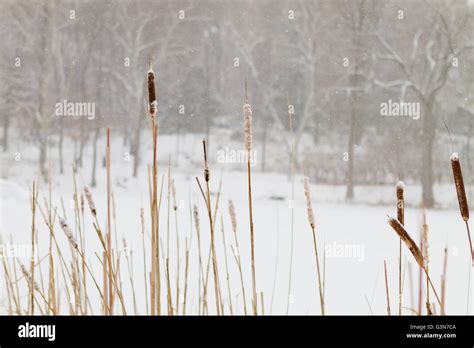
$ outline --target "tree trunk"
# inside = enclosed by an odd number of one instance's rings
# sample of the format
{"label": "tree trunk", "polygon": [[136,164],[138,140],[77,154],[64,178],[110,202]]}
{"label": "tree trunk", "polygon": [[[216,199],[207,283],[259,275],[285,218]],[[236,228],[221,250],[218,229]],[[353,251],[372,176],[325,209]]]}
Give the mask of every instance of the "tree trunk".
{"label": "tree trunk", "polygon": [[[266,170],[266,162],[265,164],[266,156],[266,151],[267,135],[267,131],[268,127],[265,126],[263,131],[262,138],[262,145],[261,164],[261,168],[262,172],[265,172]],[[256,160],[256,158],[253,158],[253,160]]]}
{"label": "tree trunk", "polygon": [[8,149],[8,134],[10,122],[10,116],[8,112],[6,112],[4,118],[3,131],[3,135],[2,142],[3,152],[6,152]]}
{"label": "tree trunk", "polygon": [[39,162],[41,175],[45,181],[46,181],[48,177],[47,175],[46,166],[46,140],[42,140],[41,142],[40,140],[40,144],[39,151],[40,149],[39,156]]}
{"label": "tree trunk", "polygon": [[435,202],[434,198],[433,187],[434,182],[433,175],[433,160],[432,156],[433,144],[435,133],[433,109],[433,102],[425,103],[425,113],[423,119],[422,157],[422,196],[425,207],[433,207]]}
{"label": "tree trunk", "polygon": [[61,176],[64,172],[63,159],[63,147],[64,133],[62,128],[62,124],[61,123],[60,135],[58,144],[59,158],[59,162],[60,172]]}
{"label": "tree trunk", "polygon": [[351,119],[349,133],[348,147],[347,151],[348,157],[348,167],[346,177],[346,200],[350,200],[354,198],[354,183],[353,179],[354,167],[354,156],[355,134],[356,123],[355,96],[355,92],[351,90],[350,94],[351,98],[350,97],[351,103]]}
{"label": "tree trunk", "polygon": [[80,139],[80,143],[78,159],[77,163],[78,167],[82,168],[83,166],[83,154],[86,141],[85,128],[84,123],[85,122],[81,121]]}
{"label": "tree trunk", "polygon": [[138,168],[140,164],[140,150],[141,130],[141,126],[143,117],[139,117],[141,116],[141,113],[139,116],[138,124],[136,128],[133,143],[133,147],[132,154],[134,159],[133,160],[133,177],[136,177],[138,173]]}
{"label": "tree trunk", "polygon": [[181,136],[181,119],[179,119],[178,122],[176,138],[176,150],[175,166],[178,167],[179,165],[180,144]]}
{"label": "tree trunk", "polygon": [[97,126],[96,128],[93,145],[93,157],[91,183],[91,187],[95,187],[97,183],[96,181],[96,177],[97,157],[97,146],[99,135],[99,127]]}

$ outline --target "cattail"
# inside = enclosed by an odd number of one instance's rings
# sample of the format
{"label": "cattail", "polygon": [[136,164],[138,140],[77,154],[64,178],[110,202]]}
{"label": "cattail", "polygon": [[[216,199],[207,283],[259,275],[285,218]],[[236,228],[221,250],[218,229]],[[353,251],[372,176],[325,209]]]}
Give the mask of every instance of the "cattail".
{"label": "cattail", "polygon": [[307,176],[305,176],[304,179],[304,190],[306,201],[308,217],[309,222],[312,229],[316,228],[315,227],[314,216],[312,206],[311,196],[309,186],[309,180]]}
{"label": "cattail", "polygon": [[308,177],[305,174],[304,179],[304,190],[306,201],[308,217],[308,220],[312,230],[312,234],[314,247],[318,281],[319,293],[321,310],[321,314],[325,315],[324,293],[320,267],[318,251],[316,234],[315,227],[315,223],[313,211]]}
{"label": "cattail", "polygon": [[60,224],[61,228],[65,234],[69,241],[71,245],[74,249],[78,249],[78,245],[75,238],[74,237],[72,231],[64,219],[60,219]]}
{"label": "cattail", "polygon": [[91,213],[95,218],[97,215],[97,213],[95,205],[92,194],[89,188],[90,187],[85,186],[84,189],[86,199],[90,208]]}
{"label": "cattail", "polygon": [[175,183],[173,178],[171,181],[171,188],[173,199],[173,208],[176,212],[177,208],[176,193]]}
{"label": "cattail", "polygon": [[206,182],[209,182],[210,180],[210,171],[208,166],[206,165],[204,169],[204,178]]}
{"label": "cattail", "polygon": [[[404,192],[405,186],[403,181],[399,181],[396,186],[397,206],[397,218],[401,225],[404,225]],[[399,289],[399,315],[401,315],[402,309],[402,297],[403,293],[402,286],[402,241],[400,238],[399,243],[399,282],[398,281]]]}
{"label": "cattail", "polygon": [[237,229],[237,221],[236,217],[234,204],[232,200],[229,200],[228,205],[229,215],[230,215],[233,232],[236,233]]}
{"label": "cattail", "polygon": [[37,282],[35,280],[34,283],[30,273],[23,264],[20,263],[20,265],[21,271],[23,275],[27,280],[30,285],[32,284],[35,290],[39,292],[40,290],[40,289]]}
{"label": "cattail", "polygon": [[469,209],[465,191],[460,161],[459,162],[459,157],[457,152],[453,152],[451,156],[451,162],[458,200],[461,215],[464,221],[465,221],[468,238],[471,256],[472,262],[474,266],[474,254],[468,221],[469,219]]}
{"label": "cattail", "polygon": [[147,78],[148,83],[148,87],[149,105],[149,113],[151,118],[154,119],[156,116],[157,108],[157,104],[155,90],[154,80],[155,76],[150,64],[150,67],[148,73],[148,80]]}
{"label": "cattail", "polygon": [[422,252],[420,250],[403,226],[399,221],[391,217],[388,217],[388,222],[393,229],[399,236],[409,249],[414,257],[419,266],[424,269],[424,264]]}
{"label": "cattail", "polygon": [[251,105],[247,103],[243,105],[244,121],[244,138],[245,148],[249,156],[252,146],[252,114]]}
{"label": "cattail", "polygon": [[428,225],[426,221],[426,214],[427,213],[423,212],[423,223],[422,230],[423,228],[422,245],[422,251],[424,259],[424,264],[426,268],[426,269],[428,273],[429,265],[429,258],[430,260],[429,251],[429,244],[428,235],[429,229]]}
{"label": "cattail", "polygon": [[210,172],[208,164],[207,152],[206,139],[203,139],[202,141],[203,145],[204,161],[204,178],[206,182],[209,182],[210,180]]}
{"label": "cattail", "polygon": [[195,224],[196,230],[198,235],[199,235],[200,229],[200,221],[198,207],[195,205],[193,205],[193,212]]}
{"label": "cattail", "polygon": [[397,206],[397,218],[399,222],[403,225],[404,225],[404,194],[405,186],[403,181],[399,181],[396,186]]}
{"label": "cattail", "polygon": [[455,183],[458,200],[460,210],[463,220],[467,222],[469,219],[469,209],[465,191],[460,161],[459,162],[459,157],[457,152],[453,152],[450,158],[453,172],[454,181]]}
{"label": "cattail", "polygon": [[127,242],[124,236],[122,239],[123,246],[123,250],[126,256],[130,256],[131,254],[131,250],[130,250]]}
{"label": "cattail", "polygon": [[85,203],[84,200],[84,196],[81,192],[80,199],[80,206],[81,214],[85,213],[84,212],[84,207]]}

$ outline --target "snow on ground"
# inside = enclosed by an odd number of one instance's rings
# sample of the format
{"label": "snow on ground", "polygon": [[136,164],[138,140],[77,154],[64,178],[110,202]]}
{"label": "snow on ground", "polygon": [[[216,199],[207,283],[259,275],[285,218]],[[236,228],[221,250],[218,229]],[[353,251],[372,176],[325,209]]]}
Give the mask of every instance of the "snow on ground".
{"label": "snow on ground", "polygon": [[[392,312],[397,312],[398,272],[398,239],[387,223],[387,214],[395,216],[394,186],[364,186],[355,188],[356,199],[351,203],[344,203],[345,187],[321,185],[313,183],[311,187],[319,250],[326,250],[325,274],[326,278],[326,313],[331,314],[386,314],[386,305],[382,262],[387,261]],[[308,223],[301,174],[295,178],[295,200],[291,203],[291,183],[286,175],[260,172],[256,167],[252,178],[253,184],[257,287],[264,295],[265,313],[286,314],[289,301],[289,314],[319,314],[319,305],[316,269],[311,231]],[[439,207],[427,211],[430,243],[430,272],[439,292],[443,261],[443,248],[448,247],[447,296],[446,310],[450,314],[466,314],[468,306],[473,307],[468,302],[468,277],[471,270],[465,225],[459,214],[454,186],[448,183],[434,188]],[[239,237],[248,304],[250,309],[251,281],[249,254],[249,230],[245,166],[238,163],[218,163],[214,160],[211,164],[211,179],[212,203],[216,202],[220,177],[222,182],[216,233],[217,255],[222,292],[228,306],[225,254],[223,246],[221,216],[227,245],[227,255],[234,312],[242,313],[242,298],[237,266],[230,247],[234,242],[227,205],[230,198],[235,202]],[[139,314],[145,312],[145,294],[140,209],[145,210],[146,248],[147,268],[149,272],[150,222],[146,169],[142,164],[138,178],[131,178],[131,162],[127,161],[126,150],[118,140],[112,146],[112,173],[117,222],[113,226],[118,236],[118,249],[124,252],[122,238],[126,239],[130,249]],[[185,136],[179,148],[189,150],[181,155],[177,166],[172,164],[171,172],[176,184],[178,207],[177,214],[180,249],[180,280],[183,288],[185,239],[191,243],[189,282],[188,313],[197,313],[198,296],[197,237],[190,220],[190,206],[197,203],[200,212],[202,244],[205,261],[209,248],[209,227],[204,203],[194,177],[202,177],[202,147],[199,136]],[[0,182],[0,230],[4,244],[11,236],[16,244],[30,244],[31,220],[29,192],[32,180],[38,177],[35,148],[22,145],[22,159],[15,162],[15,148],[2,156],[2,178]],[[72,171],[68,160],[65,174],[59,176],[56,159],[53,153],[53,201],[62,217],[61,197],[64,202],[66,219],[74,227]],[[176,229],[173,210],[168,214],[167,196],[165,191],[160,216],[160,228],[164,249],[167,249],[168,219],[170,264],[173,292],[176,284]],[[419,207],[421,187],[413,185],[406,185],[406,227],[415,240],[419,241],[421,214]],[[417,307],[418,270],[408,250],[404,247],[405,272],[404,303],[406,307]],[[99,185],[92,189],[98,210],[99,221],[105,229],[106,204],[105,169],[99,164],[104,150],[101,146],[97,176]],[[101,273],[94,252],[101,250],[87,208],[85,218],[87,255],[97,275]],[[167,164],[175,146],[175,137],[160,136],[159,177],[167,173]],[[89,184],[91,151],[88,147],[84,157],[85,168],[79,169],[77,179],[79,189]],[[42,218],[37,216],[40,256],[47,250],[49,235]],[[292,211],[294,216],[292,283],[289,291],[289,281]],[[125,293],[131,294],[126,264],[122,256],[122,280]],[[64,253],[69,254],[67,240],[57,225],[56,232]],[[48,185],[41,181],[39,200],[42,206]],[[126,297],[129,313],[133,313],[132,295]],[[72,158],[72,147],[65,149],[65,158]],[[210,286],[210,305],[213,312],[213,286]],[[7,309],[4,297],[0,302],[2,314]],[[474,199],[472,186],[468,191],[470,203]],[[149,163],[149,144],[143,162]],[[96,297],[96,314],[101,311]],[[211,146],[220,140],[213,137]]]}

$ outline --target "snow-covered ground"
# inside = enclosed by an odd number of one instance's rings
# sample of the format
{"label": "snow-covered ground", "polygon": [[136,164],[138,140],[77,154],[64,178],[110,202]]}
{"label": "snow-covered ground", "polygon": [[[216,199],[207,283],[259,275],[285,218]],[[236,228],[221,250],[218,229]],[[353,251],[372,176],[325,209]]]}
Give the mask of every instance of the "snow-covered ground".
{"label": "snow-covered ground", "polygon": [[[398,252],[399,240],[387,223],[387,214],[395,216],[394,186],[360,186],[355,188],[355,199],[351,204],[344,201],[345,187],[313,184],[311,188],[319,248],[326,251],[325,274],[326,313],[331,314],[386,314],[386,303],[383,266],[386,259],[392,312],[397,312],[398,282]],[[291,201],[291,183],[286,175],[260,172],[256,167],[252,179],[253,185],[257,288],[263,293],[265,313],[286,314],[288,301],[290,314],[316,314],[320,313],[313,243],[308,221],[301,174],[295,177],[294,202]],[[471,269],[465,225],[459,213],[454,185],[448,183],[435,187],[438,208],[428,210],[430,271],[434,283],[440,293],[444,247],[448,248],[446,311],[450,314],[461,314],[472,313],[472,304],[468,304],[468,286]],[[225,274],[226,266],[222,234],[224,230],[234,312],[242,313],[242,298],[237,266],[230,247],[234,242],[228,210],[228,200],[232,199],[236,207],[239,240],[248,301],[251,297],[251,280],[249,256],[249,229],[245,165],[237,163],[219,163],[216,152],[211,152],[211,176],[212,204],[216,202],[220,177],[222,184],[216,228],[217,256],[222,293],[228,305],[228,293]],[[131,177],[131,166],[120,140],[112,145],[112,172],[117,224],[112,226],[116,232],[118,247],[123,252],[123,237],[130,248],[139,313],[145,313],[145,296],[140,214],[141,207],[145,212],[147,270],[149,270],[150,224],[146,167],[142,165],[137,178]],[[188,149],[170,169],[176,187],[178,204],[177,217],[180,248],[180,281],[183,288],[185,239],[191,243],[189,282],[188,313],[196,313],[198,300],[198,261],[196,232],[190,218],[192,204],[199,205],[203,253],[206,260],[209,246],[209,228],[204,202],[195,180],[196,176],[202,177],[202,146],[199,136],[185,136],[180,145],[180,149]],[[20,152],[13,148],[1,157],[2,175],[0,182],[0,228],[4,244],[11,236],[15,244],[30,244],[31,218],[29,191],[32,180],[38,178],[37,149],[23,144]],[[53,172],[53,201],[62,217],[61,197],[64,202],[66,220],[74,227],[72,168],[68,160],[65,174],[59,175],[56,155],[52,152]],[[176,285],[176,229],[173,209],[168,213],[167,195],[165,190],[160,217],[160,229],[165,251],[169,226],[170,269],[173,293]],[[421,188],[415,185],[406,185],[406,227],[415,240],[419,241],[422,212],[419,208]],[[403,247],[405,269],[403,302],[405,307],[417,308],[419,271],[408,250]],[[104,151],[101,143],[97,175],[98,185],[92,190],[98,211],[99,221],[105,229],[106,206],[105,171],[100,162]],[[159,140],[159,176],[163,176],[166,190],[168,161],[175,148],[175,137],[162,135]],[[96,274],[101,274],[95,253],[100,247],[86,206],[85,219],[87,254]],[[79,190],[90,183],[92,149],[86,148],[84,160],[85,167],[78,170],[77,179]],[[133,313],[133,303],[125,260],[122,256],[122,281],[129,313]],[[40,257],[46,252],[49,238],[46,226],[39,215],[37,219]],[[289,280],[292,212],[294,216],[292,283],[289,291]],[[56,233],[64,251],[68,255],[67,239],[57,226]],[[40,203],[42,207],[48,186],[40,180]],[[5,314],[7,302],[4,294],[0,303],[0,311]],[[72,148],[65,148],[65,158],[72,158]],[[470,187],[468,193],[470,202],[474,202],[474,190]],[[149,143],[148,147],[142,161],[149,163]],[[21,160],[15,161],[15,152],[21,153]],[[96,312],[100,314],[100,305],[96,297]],[[211,146],[220,142],[214,137]],[[213,286],[209,295],[213,298]],[[210,304],[213,311],[213,299]]]}

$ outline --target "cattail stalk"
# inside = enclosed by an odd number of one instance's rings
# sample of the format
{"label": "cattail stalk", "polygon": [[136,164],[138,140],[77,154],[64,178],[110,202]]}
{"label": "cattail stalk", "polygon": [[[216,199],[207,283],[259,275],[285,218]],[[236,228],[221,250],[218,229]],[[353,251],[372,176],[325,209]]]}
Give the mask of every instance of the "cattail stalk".
{"label": "cattail stalk", "polygon": [[441,302],[434,286],[425,268],[423,255],[420,249],[413,240],[410,236],[406,230],[403,225],[401,225],[399,221],[391,217],[388,217],[388,223],[401,239],[404,243],[409,249],[416,261],[420,268],[424,271],[436,297],[438,304]]}
{"label": "cattail stalk", "polygon": [[147,273],[146,260],[145,239],[145,228],[144,213],[144,209],[142,208],[141,207],[140,212],[141,230],[142,242],[143,262],[144,272],[144,276],[145,296],[145,300],[146,312],[147,316],[149,314],[148,293],[148,286]]}
{"label": "cattail stalk", "polygon": [[294,203],[295,181],[296,157],[296,143],[293,128],[293,113],[291,112],[290,105],[289,96],[287,96],[288,112],[288,117],[290,133],[291,143],[291,160],[290,169],[291,191],[291,222],[290,229],[291,227],[290,252],[289,269],[288,292],[286,314],[289,314],[290,301],[292,282],[293,257],[294,251],[294,209],[293,205]]}
{"label": "cattail stalk", "polygon": [[248,191],[249,218],[250,226],[251,252],[251,265],[252,279],[253,297],[252,306],[254,315],[258,314],[257,292],[255,264],[255,253],[254,230],[252,200],[251,170],[250,162],[250,158],[252,149],[252,113],[251,106],[248,102],[246,96],[246,102],[243,107],[244,121],[244,143],[247,156]]}
{"label": "cattail stalk", "polygon": [[422,241],[421,248],[424,260],[424,264],[427,277],[426,284],[426,307],[428,315],[432,315],[430,300],[429,277],[429,265],[430,261],[429,254],[429,250],[428,229],[428,225],[426,219],[426,213],[423,209],[423,214],[422,237]]}
{"label": "cattail stalk", "polygon": [[[204,274],[202,258],[201,240],[200,235],[200,220],[198,207],[195,204],[193,207],[193,214],[198,243],[199,270],[199,307],[201,311],[201,302],[203,312],[207,305],[207,301],[206,292],[204,286]],[[203,292],[201,296],[201,284],[203,287]]]}
{"label": "cattail stalk", "polygon": [[322,315],[325,315],[325,308],[323,290],[321,279],[320,265],[319,260],[317,241],[316,234],[314,214],[313,212],[311,196],[308,177],[305,174],[304,181],[304,190],[307,208],[308,219],[312,232],[314,251],[315,249],[315,256],[317,271],[318,283],[319,293],[321,312]]}
{"label": "cattail stalk", "polygon": [[153,147],[152,180],[149,181],[150,185],[151,213],[150,211],[152,229],[151,227],[152,241],[151,246],[152,250],[151,255],[150,294],[151,312],[152,315],[161,314],[161,288],[160,265],[160,248],[158,202],[157,155],[157,135],[158,131],[157,112],[157,102],[155,90],[155,75],[152,69],[150,61],[149,70],[147,74],[148,98],[148,113],[150,125],[152,131]]}
{"label": "cattail stalk", "polygon": [[231,315],[233,315],[232,296],[230,282],[229,270],[228,266],[227,249],[225,236],[224,227],[222,216],[221,217],[221,229],[223,240],[223,244],[225,260],[226,272],[227,287],[228,293],[229,303],[229,307]]}
{"label": "cattail stalk", "polygon": [[207,150],[206,145],[206,141],[207,140],[203,139],[204,163],[204,178],[206,185],[206,203],[208,214],[210,227],[211,239],[212,264],[213,268],[215,294],[217,315],[221,315],[221,309],[220,292],[218,272],[217,263],[217,255],[215,250],[215,246],[214,225],[213,221],[211,204],[209,183],[210,179],[210,172],[208,164]]}
{"label": "cattail stalk", "polygon": [[234,204],[232,200],[229,200],[228,204],[228,208],[231,221],[232,230],[233,230],[235,246],[235,250],[232,248],[233,253],[239,270],[241,286],[243,299],[244,313],[247,316],[247,306],[246,293],[244,283],[240,251],[238,240],[237,231],[237,221]]}
{"label": "cattail stalk", "polygon": [[186,254],[185,259],[185,271],[184,280],[183,305],[182,312],[183,316],[186,315],[187,294],[188,286],[188,281],[189,261],[189,257],[190,247],[188,244],[188,240],[186,236],[185,241],[185,250]]}
{"label": "cattail stalk", "polygon": [[469,209],[465,189],[462,172],[461,166],[458,154],[459,153],[453,152],[450,159],[452,167],[453,174],[457,195],[460,211],[462,218],[465,222],[468,238],[470,250],[472,264],[474,267],[474,251],[471,238],[468,220],[469,220]]}
{"label": "cattail stalk", "polygon": [[440,307],[441,315],[446,315],[445,309],[446,301],[446,288],[447,270],[448,254],[448,250],[446,247],[444,250],[444,254],[443,271],[441,279],[441,303]]}
{"label": "cattail stalk", "polygon": [[[397,218],[400,223],[404,226],[404,192],[405,186],[403,181],[399,181],[396,186],[397,206]],[[402,309],[402,298],[403,294],[402,285],[402,241],[400,238],[399,243],[399,277],[398,281],[399,289],[399,297],[398,302],[399,306],[399,315],[401,315]]]}
{"label": "cattail stalk", "polygon": [[389,291],[388,280],[387,271],[386,262],[384,259],[384,267],[385,285],[386,295],[387,309],[387,313],[390,317],[391,313],[390,302],[389,295]]}
{"label": "cattail stalk", "polygon": [[106,269],[108,273],[108,304],[109,314],[111,315],[113,313],[114,299],[113,278],[113,274],[112,247],[111,245],[112,241],[111,218],[111,187],[110,166],[111,162],[110,157],[110,130],[108,127],[107,130],[106,159],[107,197],[107,229],[106,233],[107,251],[107,267]]}
{"label": "cattail stalk", "polygon": [[30,263],[30,272],[31,276],[30,289],[30,295],[29,300],[30,308],[29,306],[30,311],[30,315],[34,315],[34,295],[35,287],[33,286],[35,283],[34,261],[35,249],[35,235],[36,227],[35,223],[37,200],[38,193],[36,184],[33,180],[32,187],[31,203],[32,215],[32,220],[31,235],[32,239],[31,241],[32,249],[32,253]]}

